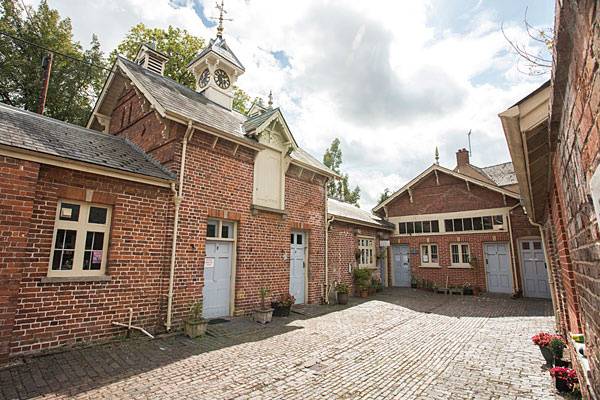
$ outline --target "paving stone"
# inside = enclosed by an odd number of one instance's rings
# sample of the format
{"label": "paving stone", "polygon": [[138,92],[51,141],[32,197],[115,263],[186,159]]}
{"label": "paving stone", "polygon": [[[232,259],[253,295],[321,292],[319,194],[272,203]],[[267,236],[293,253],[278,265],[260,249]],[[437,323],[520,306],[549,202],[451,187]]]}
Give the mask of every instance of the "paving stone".
{"label": "paving stone", "polygon": [[530,336],[542,330],[552,331],[554,321],[549,301],[490,297],[452,297],[409,289],[390,289],[367,300],[352,299],[348,306],[305,306],[296,313],[263,326],[245,318],[236,318],[229,322],[209,326],[207,336],[193,340],[178,335],[151,340],[131,340],[27,359],[22,363],[0,370],[0,399],[33,398],[130,399],[315,399],[558,399],[538,349],[530,343]]}

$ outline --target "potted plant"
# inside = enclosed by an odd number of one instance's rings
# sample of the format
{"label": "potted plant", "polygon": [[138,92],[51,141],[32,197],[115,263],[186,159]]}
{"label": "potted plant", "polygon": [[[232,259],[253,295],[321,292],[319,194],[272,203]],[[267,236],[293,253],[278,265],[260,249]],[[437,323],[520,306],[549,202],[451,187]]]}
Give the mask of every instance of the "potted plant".
{"label": "potted plant", "polygon": [[348,299],[349,289],[348,285],[343,282],[336,285],[337,299],[338,304],[342,305],[346,305],[348,303]]}
{"label": "potted plant", "polygon": [[291,307],[295,302],[296,300],[294,296],[288,293],[279,297],[279,299],[275,301],[271,302],[271,306],[273,309],[273,316],[280,317],[287,317],[290,313]]}
{"label": "potted plant", "polygon": [[411,288],[417,288],[418,286],[418,280],[414,277],[412,277],[411,280]]}
{"label": "potted plant", "polygon": [[[371,287],[371,274],[368,269],[360,268],[355,268],[353,271],[353,280],[358,293],[363,298],[368,296],[370,285]],[[364,294],[363,296],[363,292],[367,292]]]}
{"label": "potted plant", "polygon": [[202,301],[197,301],[191,305],[189,314],[188,318],[184,322],[184,331],[186,335],[190,338],[195,338],[201,336],[206,332],[208,321],[202,317],[203,304]]}
{"label": "potted plant", "polygon": [[471,284],[467,282],[468,283],[463,284],[463,294],[466,295],[473,295],[474,292],[472,286],[471,288]]}
{"label": "potted plant", "polygon": [[371,279],[368,287],[368,291],[369,295],[371,295],[375,294],[377,290],[377,286],[376,281],[375,279]]}
{"label": "potted plant", "polygon": [[555,335],[550,334],[545,332],[540,332],[532,337],[532,342],[539,347],[542,354],[547,364],[548,365],[552,365],[554,360],[554,356],[552,350],[549,346],[551,341]]}
{"label": "potted plant", "polygon": [[554,360],[554,365],[564,367],[568,365],[563,365],[564,362],[562,360],[564,348],[567,346],[561,337],[556,335],[550,340],[549,347],[552,352]]}
{"label": "potted plant", "polygon": [[570,368],[560,367],[554,367],[549,370],[551,375],[555,381],[555,385],[556,389],[560,392],[569,392],[573,390],[574,385],[578,383],[578,379],[575,370]]}
{"label": "potted plant", "polygon": [[271,322],[273,314],[273,308],[267,307],[266,302],[266,298],[271,291],[267,288],[263,287],[259,289],[259,294],[261,298],[261,304],[259,309],[254,310],[253,317],[255,321],[264,324]]}

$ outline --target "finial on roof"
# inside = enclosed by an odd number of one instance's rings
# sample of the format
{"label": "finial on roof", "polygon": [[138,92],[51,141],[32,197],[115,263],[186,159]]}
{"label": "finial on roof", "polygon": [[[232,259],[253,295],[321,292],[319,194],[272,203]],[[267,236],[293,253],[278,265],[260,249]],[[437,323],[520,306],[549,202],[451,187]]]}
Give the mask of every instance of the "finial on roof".
{"label": "finial on roof", "polygon": [[439,151],[437,146],[436,145],[435,152],[435,162],[438,166],[439,164]]}
{"label": "finial on roof", "polygon": [[224,0],[221,0],[220,6],[218,2],[216,3],[216,7],[219,11],[219,17],[218,19],[219,23],[217,29],[217,36],[218,38],[222,38],[224,29],[223,26],[223,21],[226,20],[232,20],[230,19],[224,18],[224,14],[228,13],[226,12],[224,8]]}
{"label": "finial on roof", "polygon": [[271,109],[272,109],[273,105],[273,100],[272,91],[270,90],[268,97],[268,108]]}

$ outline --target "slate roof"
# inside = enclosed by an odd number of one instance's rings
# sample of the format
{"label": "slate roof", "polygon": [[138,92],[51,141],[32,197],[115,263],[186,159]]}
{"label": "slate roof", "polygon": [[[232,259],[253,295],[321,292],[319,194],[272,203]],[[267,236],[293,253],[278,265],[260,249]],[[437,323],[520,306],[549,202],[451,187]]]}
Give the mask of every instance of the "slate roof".
{"label": "slate roof", "polygon": [[245,70],[243,65],[231,50],[223,38],[218,37],[210,40],[209,45],[202,50],[187,66],[194,64],[197,60],[201,58],[211,51],[216,53],[239,68]]}
{"label": "slate roof", "polygon": [[[256,141],[249,138],[246,134],[259,126],[280,109],[276,108],[250,118],[236,111],[229,110],[209,100],[203,95],[171,79],[151,71],[122,57],[118,57],[119,62],[122,68],[128,73],[166,110],[202,124],[236,136],[243,140],[256,145]],[[298,148],[291,154],[291,158],[329,175],[336,174],[305,151]]]}
{"label": "slate roof", "polygon": [[160,164],[127,139],[74,125],[0,103],[0,144],[12,147],[78,161],[142,175],[168,180],[174,180],[175,176]]}
{"label": "slate roof", "polygon": [[499,164],[485,167],[478,168],[497,185],[502,187],[503,186],[518,184],[517,179],[512,162],[508,162]]}
{"label": "slate roof", "polygon": [[365,223],[371,225],[378,225],[385,229],[394,229],[393,225],[369,212],[361,209],[351,204],[334,199],[328,198],[328,214],[339,217],[356,221],[360,223]]}

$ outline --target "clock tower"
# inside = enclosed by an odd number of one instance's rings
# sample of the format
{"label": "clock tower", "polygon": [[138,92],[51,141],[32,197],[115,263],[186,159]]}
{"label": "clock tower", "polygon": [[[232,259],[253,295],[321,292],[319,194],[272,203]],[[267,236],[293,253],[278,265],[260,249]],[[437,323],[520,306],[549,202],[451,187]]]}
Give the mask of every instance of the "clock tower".
{"label": "clock tower", "polygon": [[211,39],[207,47],[202,50],[188,66],[188,70],[192,73],[195,78],[196,84],[196,91],[202,93],[205,97],[231,111],[233,103],[233,86],[240,75],[244,73],[245,69],[241,63],[229,47],[223,37],[223,23],[225,10],[224,9],[222,0],[220,5],[216,5],[220,12],[219,21],[216,38]]}

